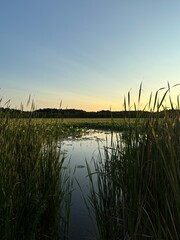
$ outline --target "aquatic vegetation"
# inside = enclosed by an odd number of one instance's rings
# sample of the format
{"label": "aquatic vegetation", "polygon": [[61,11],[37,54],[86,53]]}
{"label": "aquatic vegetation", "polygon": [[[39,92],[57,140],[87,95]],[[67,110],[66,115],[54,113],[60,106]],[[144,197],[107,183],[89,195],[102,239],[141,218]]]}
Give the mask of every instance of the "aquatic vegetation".
{"label": "aquatic vegetation", "polygon": [[[94,160],[94,172],[92,172],[89,164],[87,164],[88,173],[91,189],[85,204],[90,204],[89,210],[93,208],[99,233],[97,237],[102,240],[131,239],[179,239],[180,233],[179,225],[180,219],[180,146],[179,98],[177,96],[177,107],[175,108],[169,95],[170,87],[164,92],[163,96],[159,99],[158,94],[161,89],[156,92],[152,102],[152,94],[144,110],[148,107],[149,113],[145,119],[143,111],[139,111],[142,89],[141,84],[138,95],[138,103],[134,104],[135,118],[130,118],[132,111],[130,91],[124,101],[124,118],[118,119],[42,119],[28,118],[24,119],[19,116],[13,119],[3,112],[0,116],[0,223],[0,233],[1,239],[27,240],[50,239],[68,239],[68,235],[72,187],[70,179],[63,165],[64,157],[60,144],[62,139],[70,138],[80,138],[87,129],[107,129],[117,134],[116,140],[112,142],[111,146],[105,146],[103,153],[99,148],[99,158]],[[168,96],[171,110],[164,108],[164,101]],[[80,164],[75,167],[80,170],[84,165]]]}
{"label": "aquatic vegetation", "polygon": [[[105,147],[103,155],[100,151],[99,159],[94,160],[96,171],[92,173],[88,164],[89,178],[91,185],[91,193],[89,197],[89,201],[94,210],[99,231],[99,238],[103,240],[108,239],[179,239],[180,233],[179,225],[180,221],[180,152],[180,132],[179,111],[174,111],[172,116],[164,109],[164,116],[162,119],[159,114],[152,114],[149,118],[143,119],[137,116],[133,128],[129,119],[125,119],[127,127],[125,131],[117,136],[117,141],[110,147]],[[166,91],[159,102],[156,92],[153,107],[158,112],[163,103],[168,91]],[[130,96],[128,93],[128,105],[130,105]],[[96,174],[96,178],[91,177]],[[141,88],[139,94],[141,96]]]}
{"label": "aquatic vegetation", "polygon": [[55,133],[47,135],[47,126],[42,124],[38,126],[32,123],[31,119],[25,121],[22,119],[11,120],[7,117],[3,117],[0,123],[0,141],[1,145],[0,152],[0,233],[1,239],[12,239],[16,240],[23,239],[67,239],[68,235],[68,227],[71,189],[69,177],[65,175],[62,169],[62,165],[64,158],[57,146],[58,143],[54,137]]}

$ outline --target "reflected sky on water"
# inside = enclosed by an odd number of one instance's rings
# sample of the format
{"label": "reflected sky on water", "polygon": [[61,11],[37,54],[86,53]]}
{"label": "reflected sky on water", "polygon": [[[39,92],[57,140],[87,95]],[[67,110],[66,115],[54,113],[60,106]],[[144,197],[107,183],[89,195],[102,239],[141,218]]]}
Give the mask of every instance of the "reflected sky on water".
{"label": "reflected sky on water", "polygon": [[65,154],[66,157],[63,165],[66,170],[70,172],[70,175],[73,180],[73,187],[71,208],[70,223],[70,240],[95,239],[95,235],[97,238],[97,231],[95,222],[95,218],[93,216],[93,211],[91,211],[92,216],[90,217],[86,206],[82,196],[89,196],[89,188],[90,188],[87,169],[86,164],[86,160],[91,168],[91,172],[95,171],[93,162],[92,158],[97,160],[99,157],[99,151],[103,152],[104,146],[111,146],[112,140],[117,137],[114,133],[112,136],[111,132],[105,131],[89,130],[80,138],[69,138],[65,140],[61,143],[61,149]]}

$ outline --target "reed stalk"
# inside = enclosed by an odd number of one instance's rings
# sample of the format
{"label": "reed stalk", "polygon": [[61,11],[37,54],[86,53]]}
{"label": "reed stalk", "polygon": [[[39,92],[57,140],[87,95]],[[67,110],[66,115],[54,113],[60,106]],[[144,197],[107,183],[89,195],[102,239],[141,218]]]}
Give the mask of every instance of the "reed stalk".
{"label": "reed stalk", "polygon": [[70,191],[69,178],[63,174],[62,164],[65,158],[58,149],[58,141],[50,135],[43,136],[43,128],[46,133],[46,126],[41,125],[41,130],[33,123],[32,119],[27,120],[21,119],[12,120],[5,116],[1,116],[0,127],[0,142],[1,146],[0,151],[0,233],[1,239],[8,240],[19,240],[24,239],[28,240],[49,239],[68,239],[68,229],[70,201]]}
{"label": "reed stalk", "polygon": [[[170,87],[165,91],[161,99],[158,98],[158,93],[165,88],[159,89],[155,94],[154,101],[152,104],[152,95],[151,93],[149,102],[144,109],[149,105],[150,111],[153,110],[148,118],[142,119],[138,112],[137,116],[133,125],[125,116],[124,121],[126,125],[126,130],[117,135],[117,139],[111,147],[105,147],[104,152],[99,154],[100,162],[98,159],[94,161],[96,171],[92,173],[88,165],[90,185],[91,183],[91,193],[89,197],[89,201],[94,210],[99,231],[99,239],[103,240],[136,239],[165,239],[178,240],[180,235],[180,171],[180,125],[179,118],[180,108],[169,112],[163,105],[166,98],[167,98]],[[128,115],[128,109],[131,109],[130,91],[128,94],[128,104],[126,104],[126,98],[124,98],[124,106]],[[141,84],[138,97],[138,105],[134,104],[136,110],[139,106],[141,96],[142,86]],[[163,109],[163,118],[160,113],[160,109]],[[174,106],[170,97],[169,97],[171,106]]]}

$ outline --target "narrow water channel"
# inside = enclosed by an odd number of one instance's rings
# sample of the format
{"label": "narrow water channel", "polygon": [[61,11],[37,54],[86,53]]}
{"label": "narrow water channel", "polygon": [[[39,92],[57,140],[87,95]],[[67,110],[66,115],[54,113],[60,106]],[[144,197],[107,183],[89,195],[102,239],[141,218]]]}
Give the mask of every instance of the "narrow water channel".
{"label": "narrow water channel", "polygon": [[70,221],[70,240],[76,240],[97,239],[98,233],[96,225],[95,217],[93,215],[93,211],[91,211],[91,218],[90,216],[83,198],[88,196],[90,192],[89,188],[90,188],[87,169],[86,162],[90,165],[92,173],[95,171],[93,162],[91,158],[98,159],[99,155],[99,151],[103,151],[105,145],[110,147],[113,136],[110,132],[104,131],[90,130],[80,138],[74,138],[76,139],[68,138],[62,142],[62,151],[65,152],[66,157],[64,165],[67,171],[70,171],[70,175],[73,180],[73,187],[71,208]]}

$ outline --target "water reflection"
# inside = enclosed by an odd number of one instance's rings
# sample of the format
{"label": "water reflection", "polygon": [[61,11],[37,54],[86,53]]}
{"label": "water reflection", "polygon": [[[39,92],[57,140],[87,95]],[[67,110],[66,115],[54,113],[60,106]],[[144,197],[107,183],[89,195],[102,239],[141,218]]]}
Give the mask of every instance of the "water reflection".
{"label": "water reflection", "polygon": [[84,196],[89,196],[89,181],[87,176],[88,174],[86,166],[86,161],[91,167],[91,172],[95,171],[92,159],[92,157],[97,160],[99,155],[99,151],[103,151],[104,146],[111,146],[114,136],[111,132],[104,131],[90,130],[80,138],[74,138],[76,139],[68,138],[62,142],[62,151],[65,151],[66,157],[63,167],[68,171],[70,171],[70,175],[73,180],[73,186],[72,201],[71,212],[70,219],[71,217],[70,226],[70,240],[93,239],[98,236],[97,230],[93,213],[91,217],[90,217],[85,203],[83,199],[82,192]]}

